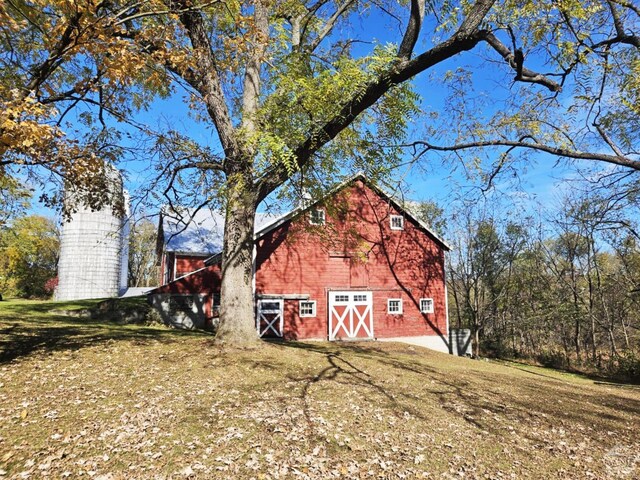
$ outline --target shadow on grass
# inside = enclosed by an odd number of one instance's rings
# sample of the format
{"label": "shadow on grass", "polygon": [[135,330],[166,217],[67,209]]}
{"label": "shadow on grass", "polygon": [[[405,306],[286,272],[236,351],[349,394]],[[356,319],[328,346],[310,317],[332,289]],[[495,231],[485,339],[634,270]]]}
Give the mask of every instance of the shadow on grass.
{"label": "shadow on grass", "polygon": [[[567,382],[555,376],[542,374],[524,378],[513,376],[506,367],[504,372],[482,371],[483,364],[474,362],[475,368],[469,369],[467,365],[460,364],[460,369],[443,371],[436,365],[430,365],[427,357],[413,357],[409,351],[394,352],[386,351],[369,343],[312,344],[291,342],[282,345],[287,348],[299,349],[322,355],[325,361],[318,364],[318,372],[314,375],[297,378],[289,376],[290,380],[303,382],[301,397],[305,404],[311,387],[325,380],[340,382],[355,387],[365,387],[380,394],[389,408],[397,415],[407,411],[417,418],[425,419],[425,412],[415,406],[429,396],[436,398],[441,408],[477,429],[499,434],[509,426],[543,423],[552,429],[558,423],[580,424],[586,427],[597,425],[605,429],[619,429],[628,423],[628,414],[640,419],[640,401],[630,398],[622,397],[601,389],[583,388],[578,384]],[[406,378],[408,382],[419,387],[405,388],[383,382],[375,375],[369,375],[366,368],[356,363],[357,358],[373,361],[388,369],[389,374],[399,378]],[[525,426],[522,435],[529,437],[529,431]],[[494,387],[508,385],[507,389]],[[532,435],[531,441],[538,441]]]}
{"label": "shadow on grass", "polygon": [[377,394],[380,399],[396,416],[400,416],[407,412],[422,419],[422,412],[401,401],[362,367],[356,365],[351,357],[373,359],[386,356],[385,352],[370,345],[362,345],[347,343],[332,345],[313,344],[294,342],[282,345],[285,347],[299,349],[321,355],[327,361],[317,366],[321,369],[316,374],[299,376],[300,375],[287,374],[287,380],[303,384],[299,396],[303,406],[302,410],[309,430],[312,434],[314,430],[311,412],[311,388],[326,381],[347,385],[354,388],[364,388]]}
{"label": "shadow on grass", "polygon": [[[602,385],[636,389],[640,390],[640,377],[629,377],[625,378],[607,377],[601,375],[569,369],[553,369],[555,372],[563,374],[570,375],[593,381],[595,384]],[[532,365],[525,362],[521,362],[514,360],[507,360],[497,359],[493,361],[502,365],[519,370],[531,374],[545,377],[559,381],[563,381],[563,377],[548,375],[539,371],[549,367],[540,367],[536,365]]]}
{"label": "shadow on grass", "polygon": [[78,318],[50,312],[87,308],[97,305],[98,301],[83,301],[81,302],[23,302],[14,304],[8,303],[0,306],[0,364],[7,363],[19,358],[28,356],[34,353],[51,353],[57,351],[74,351],[87,347],[115,341],[134,341],[138,343],[157,341],[170,343],[186,337],[198,337],[211,336],[205,332],[199,331],[171,330],[160,327],[133,325],[122,325],[104,320]]}
{"label": "shadow on grass", "polygon": [[[418,407],[424,395],[435,395],[439,399],[444,410],[449,410],[447,400],[451,394],[472,404],[472,400],[465,390],[467,384],[463,381],[448,381],[434,368],[421,362],[398,358],[387,351],[370,343],[340,343],[333,345],[298,343],[291,342],[285,346],[323,355],[327,362],[316,375],[298,378],[288,375],[289,380],[304,382],[300,397],[304,405],[305,416],[310,423],[307,410],[309,391],[312,386],[322,381],[328,380],[359,387],[364,387],[378,394],[392,412],[399,417],[407,413],[420,420],[427,421],[429,412],[424,412]],[[390,388],[383,385],[375,375],[370,375],[364,368],[355,364],[354,360],[359,358],[374,361],[385,367],[398,371],[398,376],[413,375],[421,379],[424,386],[418,391],[402,388]],[[492,430],[491,424],[482,422],[474,415],[463,414],[461,419],[479,429]],[[485,407],[485,403],[481,406],[473,405],[474,413]],[[432,380],[436,382],[433,386],[426,387]],[[404,351],[404,355],[412,354],[412,351]]]}
{"label": "shadow on grass", "polygon": [[369,359],[376,359],[385,357],[389,357],[389,353],[384,349],[376,346],[376,342],[335,342],[331,343],[325,342],[309,342],[287,341],[285,342],[269,342],[272,343],[282,345],[283,347],[303,350],[324,355],[336,355],[342,352],[347,352],[351,354]]}

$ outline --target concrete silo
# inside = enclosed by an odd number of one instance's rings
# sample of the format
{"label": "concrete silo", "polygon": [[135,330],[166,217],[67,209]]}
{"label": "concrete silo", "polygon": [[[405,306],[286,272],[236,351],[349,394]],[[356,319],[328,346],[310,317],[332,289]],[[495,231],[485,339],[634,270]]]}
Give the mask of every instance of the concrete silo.
{"label": "concrete silo", "polygon": [[[91,210],[70,187],[66,190],[64,200],[73,212],[70,219],[62,223],[60,255],[58,266],[58,284],[55,295],[56,300],[68,300],[115,297],[126,291],[128,272],[128,196],[123,189],[122,177],[115,168],[109,167],[105,169],[105,181],[98,183],[100,188],[106,188],[108,201],[100,210]],[[114,205],[122,205],[122,213],[114,212]]]}

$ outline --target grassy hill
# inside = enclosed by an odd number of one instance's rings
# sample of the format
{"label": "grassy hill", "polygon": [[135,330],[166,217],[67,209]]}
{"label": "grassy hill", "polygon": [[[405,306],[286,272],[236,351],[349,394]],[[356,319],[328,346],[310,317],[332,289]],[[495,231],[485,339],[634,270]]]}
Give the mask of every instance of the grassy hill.
{"label": "grassy hill", "polygon": [[253,350],[218,349],[208,334],[86,320],[64,315],[61,310],[92,307],[91,301],[77,305],[23,302],[1,302],[0,311],[0,478],[215,478],[264,479],[305,478],[448,478],[495,479],[518,478],[640,478],[640,389],[636,386],[604,383],[546,369],[458,358],[407,345],[380,343],[270,343]]}

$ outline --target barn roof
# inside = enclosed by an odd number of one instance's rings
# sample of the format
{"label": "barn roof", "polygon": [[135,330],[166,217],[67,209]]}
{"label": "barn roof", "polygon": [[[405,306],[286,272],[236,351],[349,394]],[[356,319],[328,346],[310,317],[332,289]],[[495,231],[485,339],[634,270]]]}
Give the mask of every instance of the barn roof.
{"label": "barn roof", "polygon": [[[207,264],[215,263],[217,256],[223,249],[224,216],[217,210],[211,208],[174,210],[169,208],[164,208],[161,215],[159,238],[164,239],[164,249],[171,252],[207,255],[215,255],[206,261]],[[254,232],[254,238],[258,239],[289,220],[313,207],[357,180],[361,180],[369,187],[381,196],[416,224],[427,234],[446,250],[450,250],[449,245],[429,228],[429,226],[392,196],[367,179],[364,174],[358,173],[341,183],[318,200],[312,203],[297,207],[281,216],[277,216],[271,213],[260,212],[256,213]]]}
{"label": "barn roof", "polygon": [[[224,217],[219,211],[211,208],[191,209],[173,209],[165,207],[162,212],[159,228],[159,235],[164,241],[164,250],[179,253],[188,253],[192,255],[210,255],[221,251],[223,247]],[[256,231],[277,218],[274,214],[266,213],[257,213],[255,227]]]}
{"label": "barn roof", "polygon": [[287,221],[310,209],[327,198],[335,194],[355,181],[360,180],[391,204],[397,210],[413,221],[428,235],[447,251],[451,249],[447,243],[430,229],[428,225],[403,205],[395,198],[367,179],[363,173],[357,173],[338,185],[317,201],[296,208],[256,230],[255,239],[258,239],[281,225]]}

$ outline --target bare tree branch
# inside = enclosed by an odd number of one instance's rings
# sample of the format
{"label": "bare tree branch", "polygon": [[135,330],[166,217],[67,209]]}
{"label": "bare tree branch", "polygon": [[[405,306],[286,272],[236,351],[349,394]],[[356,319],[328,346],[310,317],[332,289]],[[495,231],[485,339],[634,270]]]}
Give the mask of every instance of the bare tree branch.
{"label": "bare tree branch", "polygon": [[330,18],[326,22],[321,31],[315,39],[310,43],[309,47],[309,51],[313,52],[326,37],[330,34],[334,27],[337,21],[344,13],[350,6],[354,4],[356,0],[345,0],[336,10]]}
{"label": "bare tree branch", "polygon": [[242,98],[243,115],[242,120],[242,125],[246,132],[251,135],[255,132],[255,115],[258,109],[261,88],[260,73],[266,48],[266,42],[269,32],[269,17],[267,9],[262,0],[256,0],[254,8],[254,19],[257,33],[253,40],[253,50],[250,55],[245,68],[244,83]]}
{"label": "bare tree branch", "polygon": [[180,9],[153,10],[133,13],[127,16],[121,16],[131,11],[131,8],[121,11],[121,13],[115,16],[118,20],[113,23],[114,26],[119,26],[132,21],[147,17],[174,14],[179,14],[196,11],[202,11],[202,9],[222,2],[220,0],[215,0],[201,4],[188,6]]}
{"label": "bare tree branch", "polygon": [[79,12],[69,18],[68,23],[62,34],[50,52],[47,58],[34,69],[30,80],[26,85],[22,93],[24,99],[32,92],[35,92],[53,73],[59,67],[63,61],[65,53],[76,44],[79,30],[82,13]]}
{"label": "bare tree branch", "polygon": [[[215,126],[227,158],[235,158],[240,154],[241,148],[230,115],[224,94],[222,89],[222,85],[212,47],[207,32],[207,28],[201,12],[197,10],[188,10],[179,15],[181,21],[192,44],[198,70],[197,75],[184,75],[185,72],[181,72],[186,81],[197,91],[201,94],[211,118]],[[178,0],[177,5],[182,10],[188,7],[188,0]]]}
{"label": "bare tree branch", "polygon": [[299,21],[299,31],[300,39],[303,39],[306,35],[309,24],[316,14],[325,4],[329,3],[329,0],[319,0],[308,7],[306,15],[298,17]]}
{"label": "bare tree branch", "polygon": [[615,153],[619,157],[626,157],[617,145],[616,145],[600,124],[594,123],[593,125],[596,129],[605,142]]}
{"label": "bare tree branch", "polygon": [[425,13],[425,0],[411,0],[411,5],[410,18],[402,41],[398,51],[398,57],[405,60],[410,58],[420,33]]}
{"label": "bare tree branch", "polygon": [[631,2],[624,0],[612,0],[612,2],[633,11],[640,17],[640,6],[637,5]]}
{"label": "bare tree branch", "polygon": [[517,81],[540,84],[546,87],[551,91],[556,92],[561,90],[561,86],[557,83],[546,76],[523,67],[524,58],[521,51],[517,56],[518,50],[513,54],[507,46],[502,43],[493,33],[487,32],[484,39],[492,48],[498,52],[517,73],[515,79]]}
{"label": "bare tree branch", "polygon": [[592,152],[583,152],[576,150],[570,150],[565,148],[555,147],[534,141],[530,143],[522,139],[517,141],[501,140],[490,140],[464,143],[448,146],[441,146],[435,145],[422,141],[412,143],[406,146],[421,145],[428,150],[453,152],[463,150],[478,148],[502,146],[524,148],[548,153],[562,157],[574,159],[598,161],[622,166],[640,171],[640,161],[623,155],[610,155],[602,153]]}

